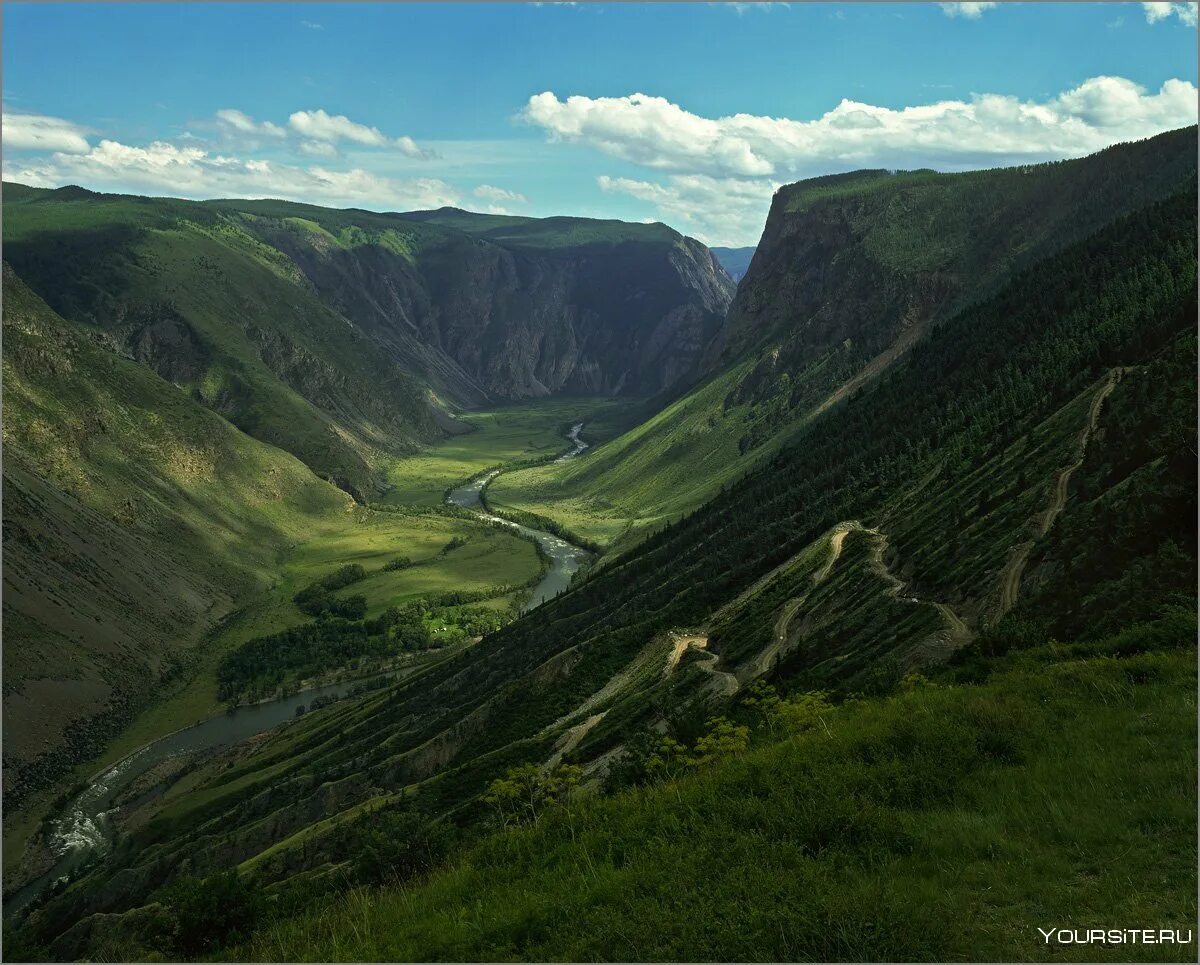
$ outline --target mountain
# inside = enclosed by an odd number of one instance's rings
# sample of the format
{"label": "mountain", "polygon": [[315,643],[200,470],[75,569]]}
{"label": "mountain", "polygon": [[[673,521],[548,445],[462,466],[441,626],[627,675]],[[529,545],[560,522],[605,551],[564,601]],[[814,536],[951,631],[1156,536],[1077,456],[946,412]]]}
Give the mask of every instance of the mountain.
{"label": "mountain", "polygon": [[747,272],[755,251],[755,246],[737,248],[715,247],[710,249],[714,255],[735,282],[739,281]]}
{"label": "mountain", "polygon": [[[1086,920],[1115,888],[1170,921],[1194,913],[1194,806],[1194,740],[1196,217],[1194,130],[1063,165],[983,178],[1053,180],[1017,200],[984,191],[978,205],[1012,228],[981,233],[978,207],[935,203],[945,238],[986,240],[979,253],[956,247],[930,267],[923,243],[892,214],[911,188],[873,175],[828,182],[829,194],[794,212],[786,188],[712,356],[729,366],[633,435],[647,447],[674,417],[690,424],[646,470],[677,460],[699,475],[715,438],[771,427],[773,447],[713,490],[684,486],[692,507],[530,614],[388,688],[311,713],[259,741],[196,759],[157,793],[130,797],[115,850],[28,915],[20,937],[41,956],[338,955],[427,958],[588,958],[628,935],[632,958],[1009,957],[1038,948],[1011,909],[1038,903],[1054,921]],[[818,217],[847,220],[865,208],[872,216],[821,242]],[[798,382],[800,401],[840,396],[778,423]],[[1115,858],[1150,838],[1146,859],[1117,866]],[[1080,206],[1075,217],[1045,207],[1066,193]],[[737,416],[733,431],[712,424],[726,400]],[[771,252],[794,243],[806,253],[795,264]],[[577,465],[611,467],[603,445]],[[1016,261],[1003,256],[1016,238],[1034,238]],[[387,889],[330,898],[350,883]],[[676,482],[645,476],[643,496]],[[691,408],[715,391],[717,412]],[[567,794],[577,784],[601,799]]]}
{"label": "mountain", "polygon": [[63,317],[103,332],[115,352],[140,361],[245,432],[291,453],[363,502],[379,492],[388,463],[457,428],[444,410],[485,401],[560,393],[653,395],[694,376],[695,367],[723,319],[734,286],[705,247],[663,226],[569,218],[509,219],[450,210],[405,215],[336,210],[276,201],[193,202],[96,194],[76,187],[48,191],[6,184],[5,254],[15,273]]}
{"label": "mountain", "polygon": [[1123,215],[1194,184],[1196,173],[1196,128],[1187,128],[1071,161],[965,173],[864,171],[803,181],[778,190],[751,268],[739,285],[725,322],[706,354],[703,380],[639,427],[597,449],[587,460],[505,474],[490,492],[493,506],[554,518],[582,537],[622,549],[650,530],[694,509],[774,454],[815,418],[888,369],[935,326],[996,291],[1020,271]]}

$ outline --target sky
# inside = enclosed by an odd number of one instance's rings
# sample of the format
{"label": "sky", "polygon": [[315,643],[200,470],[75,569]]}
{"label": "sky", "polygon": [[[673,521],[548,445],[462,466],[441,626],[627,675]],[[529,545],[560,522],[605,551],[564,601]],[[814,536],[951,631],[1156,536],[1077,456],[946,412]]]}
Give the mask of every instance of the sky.
{"label": "sky", "polygon": [[777,187],[803,178],[859,168],[963,170],[1072,157],[1197,122],[1196,3],[436,3],[264,3],[71,4],[6,2],[3,11],[3,169],[5,179],[38,186],[82,185],[94,190],[187,197],[278,197],[331,206],[405,211],[450,206],[515,215],[570,215],[664,222],[711,245],[755,245]]}

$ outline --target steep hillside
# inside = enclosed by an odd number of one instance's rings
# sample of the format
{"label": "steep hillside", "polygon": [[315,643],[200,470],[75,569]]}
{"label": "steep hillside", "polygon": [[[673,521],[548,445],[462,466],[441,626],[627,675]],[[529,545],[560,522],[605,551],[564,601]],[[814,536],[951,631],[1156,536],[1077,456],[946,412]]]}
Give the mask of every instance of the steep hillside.
{"label": "steep hillside", "polygon": [[192,202],[102,195],[66,188],[24,196],[5,205],[4,236],[6,258],[22,279],[63,317],[103,332],[114,351],[141,362],[250,435],[291,452],[318,473],[360,498],[369,496],[382,454],[399,455],[441,435],[422,386],[379,350],[376,343],[319,300],[295,265],[213,208]]}
{"label": "steep hillside", "polygon": [[283,550],[314,528],[348,513],[351,499],[318,479],[297,459],[247,437],[143,366],[114,356],[87,331],[57,316],[5,266],[4,271],[4,720],[21,724],[4,728],[5,803],[11,815],[30,792],[47,785],[74,762],[93,756],[145,701],[159,681],[184,667],[207,629],[269,580]]}
{"label": "steep hillside", "polygon": [[[1196,128],[1187,128],[1073,161],[963,174],[869,171],[803,181],[776,194],[760,246],[705,361],[709,379],[645,424],[597,450],[589,460],[508,474],[496,482],[492,495],[496,504],[561,520],[584,536],[625,547],[654,527],[700,505],[730,481],[766,461],[812,419],[894,364],[934,325],[991,294],[1021,269],[1088,235],[1116,218],[1196,182]],[[661,489],[647,489],[647,480],[662,478]]]}
{"label": "steep hillside", "polygon": [[[691,754],[704,757],[742,741],[735,725],[715,719],[763,679],[786,691],[825,690],[832,701],[890,693],[908,676],[960,654],[984,656],[1046,640],[1047,627],[1066,626],[1083,642],[1113,628],[1113,595],[1121,598],[1120,624],[1151,620],[1169,604],[1195,605],[1195,461],[1183,457],[1194,440],[1195,189],[1139,209],[1024,270],[983,299],[949,316],[877,380],[800,428],[793,444],[698,510],[531,614],[390,689],[307,716],[262,742],[207,761],[161,799],[130,803],[129,831],[106,862],[31,914],[24,935],[61,955],[77,955],[113,933],[127,936],[186,905],[187,875],[211,879],[212,888],[267,887],[285,916],[347,880],[374,882],[421,873],[523,787],[623,787]],[[515,955],[545,937],[548,956],[570,952],[538,924],[525,940],[481,954]],[[1156,757],[1159,783],[1175,781],[1187,761]],[[950,742],[965,753],[995,729],[985,724]],[[821,808],[799,780],[793,806]],[[1094,531],[1088,521],[1130,520],[1129,529]],[[1065,708],[1063,727],[1091,727],[1077,709]],[[914,748],[917,735],[902,730],[888,747]],[[885,775],[916,773],[901,753]],[[1191,671],[1176,659],[1168,674],[1177,684]],[[946,756],[932,744],[926,756],[940,767]],[[1030,734],[1052,731],[1054,710]],[[714,957],[753,957],[721,946]],[[681,750],[654,750],[664,736]],[[236,866],[239,879],[212,877]],[[966,754],[967,770],[986,765]]]}
{"label": "steep hillside", "polygon": [[723,320],[734,287],[704,246],[664,226],[570,218],[527,219],[480,215],[455,209],[382,216],[338,213],[272,202],[238,206],[254,215],[246,229],[288,254],[330,304],[395,351],[415,371],[424,372],[421,359],[431,351],[458,374],[457,381],[426,365],[452,398],[475,404],[482,397],[511,399],[559,393],[646,396],[662,392],[695,375],[694,368]]}

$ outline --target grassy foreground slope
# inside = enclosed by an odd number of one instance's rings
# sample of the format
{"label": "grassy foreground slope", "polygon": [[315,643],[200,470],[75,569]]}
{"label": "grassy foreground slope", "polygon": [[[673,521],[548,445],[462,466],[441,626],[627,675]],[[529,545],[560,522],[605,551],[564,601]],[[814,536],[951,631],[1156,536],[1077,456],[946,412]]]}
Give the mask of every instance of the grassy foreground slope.
{"label": "grassy foreground slope", "polygon": [[751,751],[729,756],[662,785],[553,807],[533,827],[490,836],[430,879],[397,889],[352,892],[334,904],[265,930],[231,956],[270,961],[548,961],[1047,960],[1193,960],[1196,946],[1055,947],[1050,953],[1036,926],[1088,928],[1105,921],[1188,929],[1195,918],[1195,619],[1183,610],[1111,638],[1080,645],[1049,643],[988,662],[982,683],[916,680],[892,697],[827,705],[782,727],[758,726]]}
{"label": "grassy foreground slope", "polygon": [[751,271],[741,280],[724,325],[707,354],[709,380],[642,425],[607,444],[583,462],[527,469],[498,480],[492,495],[497,504],[554,518],[594,541],[625,548],[656,527],[703,504],[724,485],[770,460],[782,445],[792,444],[812,419],[888,369],[937,324],[1001,289],[1016,273],[1096,231],[1110,221],[1195,183],[1197,130],[1190,127],[1072,161],[968,173],[862,171],[800,182],[781,189],[776,195]]}

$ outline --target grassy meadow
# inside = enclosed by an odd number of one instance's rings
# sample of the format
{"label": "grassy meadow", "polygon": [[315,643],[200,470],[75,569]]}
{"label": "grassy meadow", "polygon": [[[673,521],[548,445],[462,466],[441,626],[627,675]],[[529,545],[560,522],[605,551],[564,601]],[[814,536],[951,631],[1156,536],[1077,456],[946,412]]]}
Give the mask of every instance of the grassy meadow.
{"label": "grassy meadow", "polygon": [[601,546],[619,550],[628,548],[650,529],[665,524],[698,506],[750,469],[761,454],[740,456],[739,440],[746,430],[745,415],[740,406],[726,411],[725,398],[746,370],[741,365],[730,370],[616,438],[596,448],[583,459],[519,469],[499,476],[488,488],[489,503],[496,511],[515,510],[547,517]]}
{"label": "grassy meadow", "polygon": [[420,454],[395,460],[385,475],[390,488],[381,501],[395,505],[434,506],[442,503],[445,491],[488,469],[510,464],[550,459],[570,448],[565,436],[573,424],[584,422],[583,438],[592,444],[615,433],[632,404],[620,399],[579,397],[518,403],[490,410],[463,414],[459,420],[472,428],[468,431],[427,447]]}
{"label": "grassy meadow", "polygon": [[[295,547],[283,563],[278,581],[257,599],[230,617],[202,648],[195,671],[180,686],[134,720],[100,759],[77,768],[79,781],[140,746],[180,727],[189,725],[222,711],[214,680],[215,667],[225,653],[251,639],[304,623],[310,619],[291,602],[295,592],[346,563],[360,563],[370,575],[353,589],[367,596],[370,615],[424,596],[456,590],[485,591],[520,584],[539,573],[541,565],[534,546],[518,537],[466,520],[440,516],[414,516],[358,510],[349,526],[334,526]],[[405,570],[381,572],[383,564],[403,554],[418,564]],[[467,545],[443,555],[441,549],[455,537],[467,539]],[[512,592],[499,592],[493,604],[507,608],[513,598]]]}

